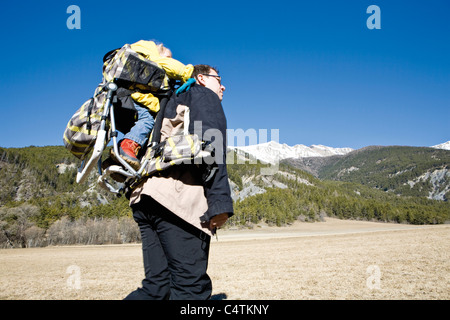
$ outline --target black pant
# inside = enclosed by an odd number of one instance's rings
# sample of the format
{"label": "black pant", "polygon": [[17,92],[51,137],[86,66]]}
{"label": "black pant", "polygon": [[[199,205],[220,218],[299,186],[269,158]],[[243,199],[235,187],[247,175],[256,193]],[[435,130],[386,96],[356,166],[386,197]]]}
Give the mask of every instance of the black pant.
{"label": "black pant", "polygon": [[210,236],[184,221],[151,198],[143,195],[141,201],[132,207],[134,220],[138,223],[141,232],[145,277],[142,282],[142,286],[128,295],[125,300],[157,300],[161,299],[184,300],[202,300],[209,299],[212,289],[211,278],[206,274],[207,269],[210,240]]}

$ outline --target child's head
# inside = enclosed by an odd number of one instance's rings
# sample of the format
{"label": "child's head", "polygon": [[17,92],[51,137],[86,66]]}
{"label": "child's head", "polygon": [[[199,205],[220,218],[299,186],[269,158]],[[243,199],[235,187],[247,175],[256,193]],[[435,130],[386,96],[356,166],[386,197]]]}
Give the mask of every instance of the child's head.
{"label": "child's head", "polygon": [[171,50],[163,46],[165,45],[162,44],[157,45],[160,56],[163,57],[172,58],[172,54]]}

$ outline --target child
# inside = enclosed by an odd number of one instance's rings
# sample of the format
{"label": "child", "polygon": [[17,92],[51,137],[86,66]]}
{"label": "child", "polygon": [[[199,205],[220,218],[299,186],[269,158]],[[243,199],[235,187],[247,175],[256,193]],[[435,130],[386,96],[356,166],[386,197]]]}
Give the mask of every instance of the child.
{"label": "child", "polygon": [[[146,93],[134,92],[131,96],[134,101],[138,119],[128,133],[125,134],[124,139],[120,142],[119,151],[119,155],[136,170],[140,168],[140,162],[137,155],[141,147],[145,144],[154,125],[154,120],[149,111],[158,112],[160,107],[158,98],[150,93]],[[164,86],[168,86],[168,78],[178,80],[185,82],[190,78],[193,71],[193,64],[185,65],[178,61],[172,58],[172,52],[161,44],[157,45],[152,41],[141,40],[131,45],[131,49],[139,53],[146,58],[156,63],[165,70],[166,74],[164,81]],[[113,157],[115,157],[113,150],[112,152]]]}

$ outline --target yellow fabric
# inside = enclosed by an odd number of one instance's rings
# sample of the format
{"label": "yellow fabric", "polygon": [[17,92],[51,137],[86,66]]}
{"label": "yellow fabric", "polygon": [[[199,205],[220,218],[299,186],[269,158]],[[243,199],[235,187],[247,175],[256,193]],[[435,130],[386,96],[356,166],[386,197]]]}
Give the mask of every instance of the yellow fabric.
{"label": "yellow fabric", "polygon": [[[70,145],[74,145],[72,146],[85,148],[89,145],[84,143],[83,144],[72,142],[74,141],[70,141],[67,137],[65,133],[63,136],[63,139]],[[75,152],[72,148],[71,152],[81,155],[85,154],[83,153],[85,152]]]}
{"label": "yellow fabric", "polygon": [[[154,62],[164,69],[168,78],[185,82],[191,77],[194,68],[192,64],[185,65],[174,59],[160,56],[159,51],[156,44],[152,41],[141,40],[130,45],[131,49],[139,53],[149,60]],[[134,92],[131,96],[135,101],[147,107],[154,112],[158,112],[160,108],[158,99],[152,93],[146,93]],[[167,84],[167,79],[165,79],[165,84]]]}
{"label": "yellow fabric", "polygon": [[189,143],[191,150],[192,153],[195,154],[195,147],[194,142],[191,136],[187,135],[189,136],[186,136],[186,139]]}
{"label": "yellow fabric", "polygon": [[171,137],[170,137],[166,140],[172,148],[172,153],[175,157],[180,158],[182,157],[178,152],[176,148],[176,144],[175,143]]}
{"label": "yellow fabric", "polygon": [[172,58],[162,57],[160,56],[159,51],[156,44],[152,41],[141,40],[130,45],[133,50],[141,54],[146,58],[157,63],[160,67],[164,69],[167,75],[171,79],[180,80],[185,83],[191,76],[194,68],[192,64],[185,65],[178,61]]}
{"label": "yellow fabric", "polygon": [[160,157],[159,157],[156,159],[155,166],[158,171],[159,171],[163,170],[161,168],[160,161]]}
{"label": "yellow fabric", "polygon": [[133,100],[145,106],[154,112],[158,112],[160,108],[159,101],[159,99],[151,94],[152,93],[144,93],[136,92],[130,95],[132,96]]}

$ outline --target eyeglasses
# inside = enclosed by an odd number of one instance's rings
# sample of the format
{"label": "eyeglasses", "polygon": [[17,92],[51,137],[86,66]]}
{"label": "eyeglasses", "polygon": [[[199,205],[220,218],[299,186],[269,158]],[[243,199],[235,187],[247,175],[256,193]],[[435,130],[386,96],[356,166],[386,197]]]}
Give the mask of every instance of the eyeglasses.
{"label": "eyeglasses", "polygon": [[207,74],[203,74],[201,75],[215,77],[218,81],[220,86],[221,84],[221,77],[217,75]]}

